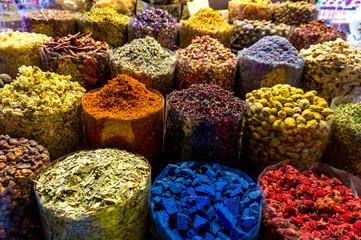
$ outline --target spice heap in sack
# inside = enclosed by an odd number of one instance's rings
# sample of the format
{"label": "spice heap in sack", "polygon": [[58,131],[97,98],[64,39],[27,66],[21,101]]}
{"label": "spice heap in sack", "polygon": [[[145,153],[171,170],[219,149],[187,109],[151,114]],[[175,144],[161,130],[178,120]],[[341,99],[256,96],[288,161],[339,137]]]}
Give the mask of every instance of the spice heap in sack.
{"label": "spice heap in sack", "polygon": [[90,90],[103,85],[110,76],[109,61],[109,55],[110,51],[108,43],[96,41],[90,37],[92,33],[85,33],[81,34],[79,33],[75,35],[69,35],[66,37],[52,39],[40,46],[40,52],[44,67],[46,70],[58,73],[64,75],[71,75],[71,80],[79,82],[84,87],[88,90]]}
{"label": "spice heap in sack", "polygon": [[1,204],[0,213],[0,239],[43,239],[40,218],[33,189],[33,181],[38,174],[40,168],[49,161],[49,156],[48,152],[43,146],[39,145],[36,141],[23,138],[12,138],[8,135],[0,135],[0,200]]}
{"label": "spice heap in sack", "polygon": [[25,31],[30,32],[41,33],[53,38],[65,36],[69,34],[77,34],[77,20],[78,14],[70,11],[57,10],[53,9],[41,9],[39,10],[33,11],[25,15],[22,21],[24,26]]}
{"label": "spice heap in sack", "polygon": [[295,160],[301,162],[319,161],[324,149],[327,145],[333,117],[333,111],[328,107],[328,103],[322,98],[318,97],[316,91],[305,92],[301,89],[287,85],[278,84],[271,88],[262,88],[251,92],[246,95],[246,101],[249,105],[250,110],[246,116],[244,125],[242,143],[244,152],[249,156],[252,169],[258,174],[268,165],[273,164],[282,160]]}
{"label": "spice heap in sack", "polygon": [[272,16],[273,9],[272,6],[272,2],[269,0],[231,0],[228,5],[229,15],[229,22],[232,23],[236,20],[242,20],[246,19],[253,20],[271,20]]}
{"label": "spice heap in sack", "polygon": [[214,83],[227,90],[232,91],[234,90],[234,83],[237,65],[237,59],[230,49],[224,47],[219,41],[208,36],[203,36],[201,37],[196,37],[187,48],[178,50],[177,59],[177,87],[180,89],[184,89],[189,87],[195,83]]}
{"label": "spice heap in sack", "polygon": [[303,75],[303,81],[301,87],[305,90],[314,90],[318,91],[320,96],[324,98],[330,103],[333,98],[339,96],[354,95],[359,93],[361,89],[361,51],[354,47],[352,47],[345,41],[339,38],[339,39],[310,46],[310,48],[301,50],[301,53],[306,59]]}
{"label": "spice heap in sack", "polygon": [[174,78],[176,62],[176,58],[174,53],[166,50],[152,37],[146,36],[148,37],[133,40],[131,43],[126,44],[122,47],[115,49],[110,59],[113,78],[120,74],[125,74],[138,80],[146,85],[147,87],[156,89],[164,95],[170,93],[174,88]]}
{"label": "spice heap in sack", "polygon": [[243,99],[246,94],[261,87],[271,87],[277,84],[289,84],[295,87],[299,87],[303,69],[305,63],[305,59],[292,45],[286,38],[278,36],[266,36],[250,47],[238,52],[238,79],[236,79],[236,86],[235,95]]}
{"label": "spice heap in sack", "polygon": [[319,8],[315,5],[312,4],[305,1],[301,1],[293,2],[287,1],[285,2],[276,2],[273,6],[273,14],[272,18],[273,22],[278,23],[283,23],[289,25],[296,25],[307,24],[317,20],[319,12]]}
{"label": "spice heap in sack", "polygon": [[36,67],[28,67],[22,66],[19,70],[19,75],[12,83],[6,85],[0,89],[0,132],[8,133],[12,136],[21,136],[35,140],[47,148],[52,158],[56,158],[79,149],[83,146],[83,137],[81,123],[81,98],[85,90],[78,83],[70,81],[71,77],[43,71]]}
{"label": "spice heap in sack", "polygon": [[127,43],[128,33],[128,17],[124,15],[118,13],[113,9],[107,7],[105,8],[95,8],[79,17],[77,22],[79,30],[84,33],[87,32],[92,32],[92,36],[95,40],[100,41],[104,41],[110,45],[114,47],[119,47]]}
{"label": "spice heap in sack", "polygon": [[332,27],[328,27],[322,20],[319,20],[314,22],[307,24],[302,25],[293,31],[290,37],[290,41],[297,50],[306,49],[312,45],[329,41],[333,41],[339,38],[346,40],[346,32],[339,31]]}
{"label": "spice heap in sack", "polygon": [[180,33],[180,47],[184,48],[191,44],[193,39],[194,39],[198,36],[208,35],[209,36],[216,39],[226,47],[230,46],[231,29],[232,30],[231,26],[225,21],[220,13],[210,8],[201,8],[197,13],[187,20],[180,22],[179,35]]}
{"label": "spice heap in sack", "polygon": [[165,240],[176,239],[230,239],[234,240],[239,239],[257,239],[260,224],[261,210],[260,202],[261,192],[259,191],[255,182],[243,172],[217,164],[209,164],[197,162],[183,162],[175,165],[169,164],[166,168],[156,180],[152,186],[150,204],[151,219],[150,228],[154,237]]}
{"label": "spice heap in sack", "polygon": [[145,239],[147,232],[147,217],[151,184],[150,177],[151,170],[149,164],[142,156],[116,149],[99,149],[97,150],[84,150],[70,154],[57,161],[36,179],[35,188],[36,197],[38,202],[46,239]]}
{"label": "spice heap in sack", "polygon": [[194,84],[190,88],[180,91],[174,91],[167,96],[165,147],[166,157],[172,161],[183,161],[187,160],[217,162],[227,165],[235,165],[238,159],[239,151],[239,145],[241,130],[242,120],[247,108],[244,102],[229,92],[214,84]]}
{"label": "spice heap in sack", "polygon": [[151,8],[137,14],[135,18],[129,20],[128,37],[129,41],[139,38],[143,38],[147,36],[151,36],[152,37],[165,48],[172,50],[175,50],[177,44],[178,32],[178,26],[177,19],[173,18],[166,10],[157,8]]}
{"label": "spice heap in sack", "polygon": [[[264,194],[264,200],[262,208],[263,214],[263,223],[275,235],[267,236],[270,239],[360,239],[361,233],[361,199],[355,196],[351,189],[342,184],[338,179],[334,177],[330,178],[323,174],[318,175],[314,172],[316,168],[321,169],[321,173],[327,169],[339,175],[340,170],[332,169],[328,166],[318,167],[317,165],[311,166],[310,170],[301,171],[290,165],[285,165],[276,169],[266,170],[259,180],[259,184]],[[349,182],[352,186],[352,180],[356,180],[359,185],[360,183],[359,179],[354,178]],[[347,173],[343,172],[342,178],[346,179]]]}
{"label": "spice heap in sack", "polygon": [[41,59],[39,51],[38,45],[51,39],[45,35],[41,34],[21,32],[16,32],[4,32],[0,33],[0,72],[7,74],[14,78],[16,77],[18,72],[18,68],[24,65],[29,66],[36,66],[41,67],[42,65]]}

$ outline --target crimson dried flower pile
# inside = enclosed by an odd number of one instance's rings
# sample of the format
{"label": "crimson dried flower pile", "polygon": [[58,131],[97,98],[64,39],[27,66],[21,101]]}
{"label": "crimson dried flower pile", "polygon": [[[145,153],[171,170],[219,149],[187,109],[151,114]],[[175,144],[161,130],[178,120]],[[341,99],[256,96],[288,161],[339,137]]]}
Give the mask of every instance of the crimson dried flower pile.
{"label": "crimson dried flower pile", "polygon": [[267,206],[263,210],[263,221],[265,225],[274,229],[276,233],[284,239],[361,239],[361,200],[354,195],[350,189],[345,186],[336,178],[329,178],[325,175],[317,176],[310,169],[302,172],[289,165],[284,165],[279,170],[269,171],[258,181],[263,189]]}

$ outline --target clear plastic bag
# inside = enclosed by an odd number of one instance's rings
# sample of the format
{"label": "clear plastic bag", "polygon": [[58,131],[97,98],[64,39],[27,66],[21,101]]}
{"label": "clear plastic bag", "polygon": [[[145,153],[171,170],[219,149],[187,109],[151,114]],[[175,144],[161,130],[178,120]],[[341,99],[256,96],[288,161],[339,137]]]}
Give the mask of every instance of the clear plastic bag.
{"label": "clear plastic bag", "polygon": [[231,0],[233,1],[229,1],[228,7],[229,13],[229,22],[232,23],[236,20],[241,20],[245,19],[252,20],[271,20],[272,16],[273,9],[271,4],[267,1],[258,1],[260,2],[254,1]]}

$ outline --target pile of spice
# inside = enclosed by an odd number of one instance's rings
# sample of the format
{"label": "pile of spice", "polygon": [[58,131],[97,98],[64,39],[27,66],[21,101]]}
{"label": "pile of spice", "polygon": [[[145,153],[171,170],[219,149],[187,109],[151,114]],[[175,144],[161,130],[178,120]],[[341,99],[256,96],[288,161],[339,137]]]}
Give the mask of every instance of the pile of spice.
{"label": "pile of spice", "polygon": [[116,147],[141,154],[147,158],[151,163],[152,167],[156,168],[156,160],[160,153],[162,148],[163,126],[164,98],[159,94],[150,91],[146,89],[145,85],[125,75],[118,75],[115,79],[109,80],[107,85],[100,89],[83,95],[82,103],[84,111],[84,118],[86,142],[88,148],[95,148]]}
{"label": "pile of spice", "polygon": [[187,20],[180,22],[179,34],[180,36],[180,47],[184,48],[191,44],[193,39],[194,39],[198,36],[208,35],[209,36],[216,39],[225,46],[228,47],[230,46],[231,29],[232,30],[231,26],[225,21],[220,13],[210,8],[201,8],[197,13]]}
{"label": "pile of spice", "polygon": [[174,81],[176,58],[174,53],[166,50],[152,37],[147,36],[147,37],[133,40],[131,43],[126,44],[122,47],[115,49],[110,59],[111,62],[112,76],[115,77],[119,74],[125,74],[136,79],[144,84],[149,88],[154,88],[164,95],[170,93],[174,88]]}
{"label": "pile of spice", "polygon": [[261,20],[263,21],[255,20],[241,20],[243,21],[236,20],[233,24],[232,28],[231,43],[231,47],[232,52],[236,53],[241,50],[245,48],[249,47],[261,39],[266,36],[271,36],[275,35],[283,37],[288,38],[291,28],[292,27],[284,24],[275,24],[270,21]]}
{"label": "pile of spice", "polygon": [[229,48],[225,48],[219,41],[208,36],[197,37],[197,36],[187,48],[178,50],[176,68],[177,66],[177,80],[176,84],[179,89],[184,89],[189,87],[195,83],[214,83],[227,90],[232,91],[234,90],[235,78],[237,66],[237,58],[231,51]]}
{"label": "pile of spice", "polygon": [[65,36],[69,34],[77,34],[77,20],[78,14],[70,11],[57,10],[49,9],[41,9],[39,10],[33,11],[25,15],[23,19],[23,23],[25,31],[30,32],[41,33],[53,38]]}
{"label": "pile of spice", "polygon": [[258,234],[261,221],[261,193],[258,189],[256,183],[248,176],[240,171],[217,164],[208,164],[197,162],[183,162],[175,165],[169,164],[161,174],[155,181],[151,190],[150,207],[151,219],[150,228],[155,239],[204,239],[208,240],[221,239],[257,239]]}
{"label": "pile of spice", "polygon": [[226,165],[235,165],[239,154],[239,144],[241,132],[242,119],[247,110],[246,104],[231,93],[214,84],[194,84],[190,88],[180,91],[174,91],[167,96],[165,147],[166,158],[174,162],[190,160],[199,161],[219,162]]}
{"label": "pile of spice", "polygon": [[122,46],[127,43],[128,33],[128,17],[124,15],[118,13],[112,8],[107,7],[105,8],[95,8],[79,17],[77,22],[79,30],[84,33],[87,32],[92,32],[92,36],[95,40],[100,41],[104,41],[110,45],[114,47],[118,47]]}
{"label": "pile of spice", "polygon": [[334,98],[331,108],[335,111],[335,117],[332,128],[333,129],[331,137],[323,159],[327,163],[351,173],[355,175],[361,176],[361,163],[360,159],[361,155],[361,151],[359,144],[361,141],[361,103],[359,96],[349,96],[345,97],[338,97]]}
{"label": "pile of spice", "polygon": [[88,90],[90,90],[103,85],[110,78],[109,57],[110,51],[108,43],[96,41],[90,37],[92,33],[84,33],[82,34],[78,33],[75,35],[69,35],[66,37],[56,38],[46,42],[40,46],[40,50],[41,56],[45,70],[55,72],[64,75],[71,75],[71,80],[79,83]]}
{"label": "pile of spice", "polygon": [[[259,184],[264,193],[265,201],[262,208],[263,216],[263,223],[275,234],[269,239],[358,239],[361,235],[361,223],[360,219],[361,211],[361,202],[360,198],[356,197],[350,189],[344,185],[335,177],[330,178],[322,173],[326,169],[334,173],[336,172],[328,166],[314,165],[309,170],[301,171],[290,165],[285,165],[279,168],[270,170],[266,169],[264,175],[260,177]],[[354,180],[361,181],[355,178],[350,180],[351,183]],[[314,172],[321,172],[320,176]],[[343,177],[347,176],[345,172]]]}
{"label": "pile of spice", "polygon": [[41,67],[42,65],[41,59],[39,51],[38,46],[44,42],[51,39],[45,35],[41,34],[21,32],[15,31],[17,32],[0,32],[0,72],[5,73],[9,75],[13,78],[15,78],[18,72],[18,68],[24,65],[29,66],[37,66]]}
{"label": "pile of spice", "polygon": [[10,84],[6,84],[0,91],[0,132],[7,133],[13,136],[22,136],[27,138],[36,140],[47,148],[52,158],[55,159],[68,153],[77,150],[83,146],[83,141],[80,114],[81,116],[81,98],[85,90],[78,83],[70,81],[71,77],[60,75],[54,73],[41,71],[38,67],[27,67],[23,66],[19,68],[19,76]]}
{"label": "pile of spice", "polygon": [[329,27],[321,20],[319,20],[309,24],[305,24],[295,29],[292,33],[290,37],[290,41],[297,50],[306,49],[312,45],[329,41],[333,41],[339,38],[346,40],[346,33],[341,31],[336,30],[335,28]]}
{"label": "pile of spice", "polygon": [[244,19],[253,20],[271,20],[272,16],[273,9],[271,0],[231,0],[228,5],[229,17],[229,22],[232,23],[236,20],[246,20]]}
{"label": "pile of spice", "polygon": [[148,162],[141,156],[123,150],[113,149],[100,149],[96,150],[86,150],[73,153],[60,159],[37,178],[35,185],[35,191],[43,223],[44,231],[47,239],[145,239],[147,232],[147,216],[151,184],[150,175],[151,169]]}
{"label": "pile of spice", "polygon": [[279,162],[281,160],[295,160],[299,162],[304,162],[319,161],[323,152],[327,144],[333,117],[333,111],[328,107],[328,103],[322,98],[318,97],[316,91],[305,92],[301,89],[286,85],[279,84],[269,88],[262,88],[251,92],[246,95],[246,101],[249,105],[250,109],[245,118],[242,142],[243,149],[250,159],[251,168],[258,174],[263,170],[265,166]]}
{"label": "pile of spice", "polygon": [[278,23],[283,23],[289,25],[296,25],[307,24],[317,20],[319,12],[319,8],[315,5],[312,4],[305,1],[301,1],[293,2],[287,1],[285,2],[276,2],[273,6],[273,14],[272,18],[273,22]]}
{"label": "pile of spice", "polygon": [[361,91],[361,51],[351,46],[345,41],[340,38],[336,40],[310,46],[310,48],[301,50],[301,54],[306,58],[306,62],[303,74],[302,88],[306,90],[317,90],[320,96],[326,99],[330,103],[332,99],[337,96],[354,95]]}
{"label": "pile of spice", "polygon": [[40,218],[33,189],[33,180],[37,175],[40,168],[49,161],[49,155],[46,149],[33,140],[12,138],[8,135],[0,135],[0,199],[1,205],[0,216],[0,239],[42,239],[42,231]]}
{"label": "pile of spice", "polygon": [[292,45],[286,38],[278,36],[266,36],[250,47],[243,50],[238,53],[238,58],[239,70],[238,79],[236,79],[236,96],[244,98],[246,94],[261,87],[271,87],[277,84],[289,84],[296,87],[299,86],[302,75],[303,68],[305,63],[305,59]]}
{"label": "pile of spice", "polygon": [[93,5],[92,8],[104,8],[109,7],[121,14],[126,15],[130,17],[134,17],[135,8],[136,4],[136,0],[95,0]]}
{"label": "pile of spice", "polygon": [[166,10],[157,8],[152,8],[136,14],[138,15],[134,19],[129,19],[129,27],[128,31],[129,41],[132,41],[133,39],[144,38],[147,36],[151,36],[152,37],[165,48],[172,50],[176,48],[177,43],[178,31],[178,25],[177,20],[170,15]]}

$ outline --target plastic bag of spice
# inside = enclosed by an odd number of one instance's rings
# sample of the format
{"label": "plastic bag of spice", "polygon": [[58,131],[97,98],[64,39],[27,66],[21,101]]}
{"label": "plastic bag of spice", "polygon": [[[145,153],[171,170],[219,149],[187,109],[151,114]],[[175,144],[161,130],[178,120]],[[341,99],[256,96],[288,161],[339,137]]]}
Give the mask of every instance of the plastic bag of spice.
{"label": "plastic bag of spice", "polygon": [[191,160],[194,161],[205,161],[221,163],[230,166],[235,166],[238,160],[241,129],[243,115],[246,111],[246,107],[243,101],[233,96],[231,92],[225,90],[214,84],[194,84],[190,88],[179,91],[174,91],[167,96],[166,107],[166,127],[164,147],[166,158],[174,162]]}
{"label": "plastic bag of spice", "polygon": [[269,88],[262,88],[251,92],[246,95],[246,99],[249,111],[245,116],[242,134],[242,145],[243,153],[247,156],[242,164],[245,168],[249,168],[248,172],[252,177],[256,176],[268,165],[276,163],[282,160],[292,160],[302,162],[313,162],[320,161],[323,153],[328,143],[333,119],[334,115],[327,102],[318,96],[316,91],[305,92],[299,88],[292,87],[286,84],[279,84]]}
{"label": "plastic bag of spice", "polygon": [[228,5],[229,17],[229,22],[232,23],[236,20],[241,20],[245,19],[252,20],[271,20],[272,16],[273,9],[272,2],[269,0],[231,0],[233,1],[229,1]]}
{"label": "plastic bag of spice", "polygon": [[278,36],[266,36],[250,47],[238,52],[238,75],[236,81],[235,95],[243,99],[246,94],[261,87],[271,87],[277,84],[289,84],[295,87],[299,87],[305,62],[305,58],[298,52],[286,38]]}
{"label": "plastic bag of spice", "polygon": [[137,13],[142,12],[148,9],[154,8],[158,8],[163,9],[165,10],[175,18],[178,20],[181,18],[182,14],[182,5],[179,1],[175,1],[175,3],[167,4],[164,5],[160,4],[156,4],[150,3],[147,1],[138,0],[137,3],[136,7],[136,11]]}
{"label": "plastic bag of spice", "polygon": [[63,157],[54,162],[46,171],[40,174],[36,180],[35,189],[36,198],[38,203],[45,235],[47,239],[57,239],[61,240],[72,239],[146,239],[147,233],[147,217],[151,184],[151,168],[145,157],[122,150],[108,148],[95,150],[82,150]]}
{"label": "plastic bag of spice", "polygon": [[41,170],[47,167],[50,160],[48,151],[34,140],[12,138],[7,135],[0,135],[0,146],[1,150],[0,159],[0,239],[20,239],[39,240],[43,239],[41,223],[34,192],[33,187],[34,180]]}
{"label": "plastic bag of spice", "polygon": [[261,193],[258,189],[256,184],[251,178],[241,171],[227,167],[222,165],[203,162],[180,162],[175,164],[169,164],[157,178],[154,182],[151,190],[150,203],[150,227],[153,237],[163,240],[180,239],[239,239],[250,240],[257,239],[259,233],[261,212]]}
{"label": "plastic bag of spice", "polygon": [[323,163],[308,163],[284,161],[273,165],[266,167],[258,178],[258,184],[259,188],[262,192],[262,224],[261,239],[310,239],[357,239],[361,234],[361,222],[359,217],[361,210],[361,200],[359,197],[361,193],[361,180],[353,175]]}

